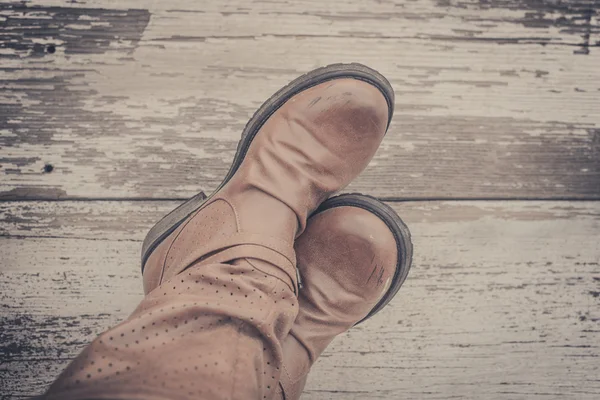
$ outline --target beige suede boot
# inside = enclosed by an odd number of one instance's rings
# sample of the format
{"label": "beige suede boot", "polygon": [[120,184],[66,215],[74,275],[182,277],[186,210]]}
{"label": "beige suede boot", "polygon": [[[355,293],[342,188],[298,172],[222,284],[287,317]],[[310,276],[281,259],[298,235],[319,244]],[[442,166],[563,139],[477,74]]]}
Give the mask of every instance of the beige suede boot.
{"label": "beige suede boot", "polygon": [[351,194],[332,198],[325,202],[309,220],[305,232],[296,242],[297,263],[304,285],[299,296],[299,311],[291,331],[283,343],[284,362],[278,390],[278,398],[289,400],[300,398],[311,366],[335,337],[378,312],[396,295],[409,272],[412,258],[412,246],[408,228],[390,207],[373,198],[361,195]]}

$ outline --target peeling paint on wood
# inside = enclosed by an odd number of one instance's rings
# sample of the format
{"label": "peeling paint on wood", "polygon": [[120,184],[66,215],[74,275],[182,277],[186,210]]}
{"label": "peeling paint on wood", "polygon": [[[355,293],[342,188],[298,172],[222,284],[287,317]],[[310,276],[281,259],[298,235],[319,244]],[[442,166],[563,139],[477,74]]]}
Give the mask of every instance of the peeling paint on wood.
{"label": "peeling paint on wood", "polygon": [[183,0],[148,4],[134,0],[112,3],[109,10],[100,0],[78,4],[55,0],[3,4],[0,24],[8,34],[0,36],[0,166],[0,196],[5,199],[38,198],[187,198],[199,190],[212,191],[226,173],[244,123],[263,100],[294,77],[324,63],[358,61],[371,65],[389,77],[397,92],[396,117],[380,151],[364,174],[349,189],[387,198],[563,198],[600,199],[600,95],[598,1],[568,2],[514,0],[506,2],[447,1],[399,2],[349,2],[338,5],[315,2],[194,2]]}

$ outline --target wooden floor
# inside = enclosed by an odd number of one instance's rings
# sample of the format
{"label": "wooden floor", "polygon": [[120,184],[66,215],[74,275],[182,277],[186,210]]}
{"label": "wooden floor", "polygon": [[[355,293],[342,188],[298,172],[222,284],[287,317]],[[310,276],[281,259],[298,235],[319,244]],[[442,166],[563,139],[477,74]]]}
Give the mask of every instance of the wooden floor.
{"label": "wooden floor", "polygon": [[374,67],[389,78],[396,91],[396,115],[382,146],[367,170],[348,188],[383,198],[405,219],[414,235],[414,268],[398,297],[375,318],[337,339],[318,362],[306,388],[305,399],[600,399],[600,1],[485,0],[219,1],[168,0],[164,2],[35,0],[1,2],[0,7],[0,399],[18,399],[39,393],[94,336],[126,317],[141,299],[139,254],[145,233],[160,216],[200,190],[210,193],[225,175],[244,124],[267,96],[298,75],[328,63],[358,61]]}

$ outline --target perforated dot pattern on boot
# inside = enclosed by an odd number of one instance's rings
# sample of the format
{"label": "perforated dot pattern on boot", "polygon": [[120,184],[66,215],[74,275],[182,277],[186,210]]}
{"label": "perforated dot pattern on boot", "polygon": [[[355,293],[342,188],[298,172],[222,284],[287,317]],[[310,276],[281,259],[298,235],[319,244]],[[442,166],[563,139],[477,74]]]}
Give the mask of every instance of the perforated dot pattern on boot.
{"label": "perforated dot pattern on boot", "polygon": [[251,271],[250,265],[242,260],[233,264],[219,264],[191,268],[165,282],[145,298],[132,316],[125,322],[99,336],[64,372],[51,388],[50,394],[65,391],[89,392],[99,395],[134,390],[138,393],[176,393],[178,398],[219,398],[216,393],[231,391],[232,398],[270,398],[278,382],[280,362],[276,357],[278,345],[290,329],[296,314],[295,297],[287,285],[277,279],[258,270]]}

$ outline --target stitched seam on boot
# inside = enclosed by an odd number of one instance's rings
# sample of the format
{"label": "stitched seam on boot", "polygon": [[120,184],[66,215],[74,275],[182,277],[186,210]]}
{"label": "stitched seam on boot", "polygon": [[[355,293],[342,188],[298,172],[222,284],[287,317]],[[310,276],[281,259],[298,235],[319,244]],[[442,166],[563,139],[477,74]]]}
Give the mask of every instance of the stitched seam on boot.
{"label": "stitched seam on boot", "polygon": [[[271,323],[267,324],[264,323],[264,320],[262,320],[256,324],[256,328],[263,338],[267,337],[265,330],[265,326],[272,325]],[[268,289],[268,293],[272,293],[277,285],[281,282],[279,279],[273,279],[273,283]],[[275,307],[274,305],[270,305],[270,307],[266,315],[265,319],[270,320],[273,314]],[[276,340],[279,344],[282,341],[278,339],[277,340],[275,335],[273,335],[273,340]],[[283,355],[281,351],[281,355],[280,359],[282,365],[283,363]],[[263,362],[263,371],[265,367],[264,359]],[[263,380],[263,389],[264,390],[265,383]],[[248,260],[245,261],[248,262]]]}
{"label": "stitched seam on boot", "polygon": [[[238,356],[235,361],[234,366],[232,370],[232,387],[230,400],[234,400],[235,384],[235,374],[237,367],[239,363],[239,353],[237,349],[241,335],[241,330],[244,325],[248,323],[243,320],[237,320],[240,327],[238,331],[238,338],[235,349]],[[270,317],[273,313],[274,307],[272,304],[268,313],[266,313],[266,317],[262,320],[256,321],[256,325],[251,327],[258,331],[263,338],[263,342],[265,341],[266,335],[264,331],[264,327],[271,324],[264,324],[264,319],[270,319]],[[278,279],[273,279],[273,284],[268,288],[268,293],[272,293],[281,280]],[[264,391],[264,387],[265,383],[262,382],[261,389],[262,387]],[[264,368],[264,361],[263,363],[263,370]],[[247,258],[245,262],[248,262]],[[283,359],[281,356],[281,362]],[[240,398],[244,400],[244,397]],[[283,365],[283,362],[280,363]],[[276,341],[280,342],[279,340]]]}
{"label": "stitched seam on boot", "polygon": [[[283,339],[279,340],[273,331],[273,341],[276,341],[279,345],[280,350],[280,355],[279,360],[281,365],[283,366],[283,351],[281,344]],[[273,279],[273,285],[269,289],[269,293],[273,293],[276,287],[278,287],[282,280],[277,279]],[[274,304],[270,306],[270,309],[267,315],[267,319],[271,320],[271,317],[275,311],[276,307]],[[264,329],[265,324],[261,322],[259,326]],[[267,383],[263,382],[263,391],[266,384]],[[272,329],[273,325],[271,322],[270,326]],[[275,354],[275,359],[277,359],[277,354]],[[264,361],[263,363],[263,369],[265,366]]]}
{"label": "stitched seam on boot", "polygon": [[233,213],[235,218],[236,224],[236,228],[239,233],[242,233],[243,231],[241,227],[241,223],[239,217],[239,215],[237,209],[231,202],[224,198],[218,196],[217,200],[220,200],[224,202],[231,207]]}
{"label": "stitched seam on boot", "polygon": [[[284,281],[280,278],[279,277],[268,272],[263,270],[255,265],[249,258],[245,258],[246,261],[254,268],[262,273],[274,278],[285,285],[293,292],[295,292],[295,291],[294,287],[289,285],[288,283]],[[293,280],[293,277],[289,277],[291,281],[292,280]],[[292,283],[293,286],[293,282]]]}
{"label": "stitched seam on boot", "polygon": [[[283,395],[284,393],[284,398],[286,398],[286,393],[289,392],[296,382],[292,378],[288,370],[285,365],[285,363],[282,363],[282,369],[286,376],[290,387],[286,389],[286,388],[282,381],[280,376],[280,382],[279,382],[282,389]],[[288,394],[293,395],[293,392]]]}
{"label": "stitched seam on boot", "polygon": [[222,201],[226,203],[231,208],[235,218],[236,222],[236,230],[240,233],[240,226],[238,217],[237,212],[230,202],[220,197],[213,198],[208,204],[202,205],[199,209],[190,216],[187,219],[183,224],[181,230],[177,234],[170,244],[165,254],[161,271],[160,279],[157,286],[159,286],[163,283],[164,275],[167,265],[167,261],[170,253],[175,243],[180,236],[185,230],[188,224],[201,212],[212,205],[216,204],[218,201]]}
{"label": "stitched seam on boot", "polygon": [[[189,217],[187,219],[183,224],[181,229],[173,239],[169,245],[169,247],[165,253],[159,281],[157,287],[162,285],[168,257],[171,251],[174,244],[177,240],[181,234],[194,217],[204,209],[207,205],[202,207],[194,213]],[[209,203],[213,205],[213,202]]]}
{"label": "stitched seam on boot", "polygon": [[239,364],[240,354],[238,350],[239,346],[240,339],[242,334],[242,327],[244,322],[239,320],[238,319],[237,326],[237,338],[236,343],[234,349],[234,353],[236,356],[232,370],[230,380],[232,381],[232,385],[229,400],[233,400],[234,398],[236,383],[235,376],[236,378],[237,369]]}

